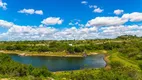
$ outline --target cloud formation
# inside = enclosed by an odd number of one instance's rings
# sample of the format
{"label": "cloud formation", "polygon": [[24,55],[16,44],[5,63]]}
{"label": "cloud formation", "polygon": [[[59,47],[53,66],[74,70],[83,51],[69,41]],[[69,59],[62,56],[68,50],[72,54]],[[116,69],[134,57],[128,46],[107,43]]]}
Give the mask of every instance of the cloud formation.
{"label": "cloud formation", "polygon": [[142,21],[142,13],[138,12],[134,12],[132,13],[128,13],[123,15],[122,18],[124,19],[128,19],[132,22],[137,22]]}
{"label": "cloud formation", "polygon": [[[0,27],[4,27],[8,28],[8,31],[4,33],[0,34],[0,40],[70,40],[77,39],[75,40],[93,39],[97,39],[112,38],[116,38],[117,36],[126,35],[133,35],[142,36],[142,25],[126,25],[125,23],[129,21],[141,21],[141,13],[135,12],[134,13],[124,14],[123,13],[122,17],[97,17],[93,19],[88,21],[86,25],[87,26],[82,27],[78,27],[76,26],[80,24],[80,20],[75,20],[75,22],[73,23],[72,21],[72,24],[76,24],[77,25],[73,25],[74,27],[62,29],[54,28],[55,27],[50,27],[50,25],[61,24],[62,24],[63,20],[58,17],[50,17],[43,20],[41,25],[37,26],[32,26],[26,25],[28,26],[14,24],[14,23],[3,20],[0,20]],[[135,15],[139,15],[139,18],[135,17],[131,17]]]}
{"label": "cloud formation", "polygon": [[4,20],[0,20],[0,27],[9,28],[13,26],[14,24],[11,22],[9,22]]}
{"label": "cloud formation", "polygon": [[80,40],[89,39],[108,38],[116,38],[117,36],[129,34],[128,35],[132,34],[130,35],[133,35],[142,36],[142,26],[134,25],[124,25],[126,26],[122,25],[116,26],[100,27],[101,28],[93,27],[89,27],[79,28],[73,27],[65,29],[60,30],[52,27],[43,27],[25,26],[15,25],[9,29],[8,32],[1,34],[0,35],[0,40],[5,40],[3,39],[10,40],[74,40],[72,39]]}
{"label": "cloud formation", "polygon": [[135,12],[131,13],[123,14],[122,17],[97,17],[93,19],[88,21],[86,25],[87,26],[99,26],[97,27],[106,26],[115,26],[124,24],[129,21],[132,22],[137,22],[142,21],[142,13],[138,12]]}
{"label": "cloud formation", "polygon": [[35,14],[43,15],[43,11],[41,10],[37,10],[36,9]]}
{"label": "cloud formation", "polygon": [[22,13],[29,14],[34,14],[43,15],[43,11],[41,10],[28,9],[25,9],[18,11],[18,13]]}
{"label": "cloud formation", "polygon": [[123,19],[118,17],[96,17],[96,18],[88,21],[86,25],[87,26],[99,26],[97,27],[106,26],[112,26],[121,25],[127,22],[128,20],[127,19]]}
{"label": "cloud formation", "polygon": [[95,8],[93,12],[98,13],[102,13],[104,10],[100,8],[96,8],[96,10]]}
{"label": "cloud formation", "polygon": [[82,1],[81,4],[87,5],[89,3],[86,1]]}
{"label": "cloud formation", "polygon": [[1,1],[3,0],[0,0],[0,7],[4,9],[5,10],[7,9],[6,5],[7,7],[7,3],[3,2]]}
{"label": "cloud formation", "polygon": [[64,20],[60,19],[60,17],[49,17],[45,19],[41,22],[41,23],[45,25],[54,25],[59,24],[59,25],[63,23],[63,21]]}
{"label": "cloud formation", "polygon": [[101,13],[105,10],[100,8],[96,5],[89,5],[89,8],[93,8],[94,9],[93,12],[97,13]]}
{"label": "cloud formation", "polygon": [[85,25],[81,23],[81,20],[77,19],[73,19],[75,20],[71,20],[71,23],[70,21],[69,26],[75,26],[84,27]]}
{"label": "cloud formation", "polygon": [[118,10],[114,10],[114,14],[119,15],[123,13],[124,11],[125,10],[116,9]]}
{"label": "cloud formation", "polygon": [[101,13],[105,10],[100,8],[96,5],[86,5],[89,3],[86,1],[82,1],[81,3],[85,5],[89,6],[89,8],[93,8],[94,9],[93,12],[96,13]]}
{"label": "cloud formation", "polygon": [[89,8],[95,8],[96,10],[97,6],[95,5],[89,5]]}

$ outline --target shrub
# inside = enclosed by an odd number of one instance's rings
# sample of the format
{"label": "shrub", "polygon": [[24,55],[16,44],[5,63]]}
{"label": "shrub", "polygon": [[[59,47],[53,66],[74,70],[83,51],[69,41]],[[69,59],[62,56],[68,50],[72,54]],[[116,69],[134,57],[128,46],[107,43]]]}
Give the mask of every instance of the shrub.
{"label": "shrub", "polygon": [[29,75],[31,75],[35,77],[38,77],[43,76],[44,77],[51,76],[51,73],[47,70],[48,69],[44,67],[42,68],[34,68],[33,66],[29,65],[30,66],[22,64],[21,64],[13,61],[8,55],[4,54],[0,54],[0,74],[4,75],[17,76],[21,77]]}
{"label": "shrub", "polygon": [[142,71],[142,62],[139,62],[139,66]]}
{"label": "shrub", "polygon": [[112,68],[122,67],[123,65],[121,62],[117,61],[112,61],[110,64]]}

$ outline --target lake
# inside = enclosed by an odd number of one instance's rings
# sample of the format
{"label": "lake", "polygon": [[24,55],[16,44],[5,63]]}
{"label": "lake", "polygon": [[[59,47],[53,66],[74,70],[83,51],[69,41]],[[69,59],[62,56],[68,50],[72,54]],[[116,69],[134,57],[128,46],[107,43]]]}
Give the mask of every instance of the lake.
{"label": "lake", "polygon": [[98,55],[83,57],[82,58],[80,57],[81,58],[75,57],[40,57],[36,56],[38,57],[32,56],[24,56],[14,55],[10,55],[13,60],[17,62],[19,62],[25,64],[30,64],[34,66],[35,67],[40,67],[45,66],[49,69],[48,70],[55,72],[53,71],[64,71],[73,70],[77,70],[87,68],[101,68],[105,67],[106,63],[103,58],[104,58],[104,55],[102,54],[98,54]]}

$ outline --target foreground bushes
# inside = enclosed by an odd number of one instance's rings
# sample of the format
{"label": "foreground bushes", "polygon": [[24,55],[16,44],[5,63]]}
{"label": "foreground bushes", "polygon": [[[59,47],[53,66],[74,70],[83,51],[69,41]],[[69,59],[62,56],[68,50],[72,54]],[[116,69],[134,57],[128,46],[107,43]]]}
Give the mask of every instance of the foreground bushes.
{"label": "foreground bushes", "polygon": [[12,76],[21,77],[30,75],[36,77],[44,76],[43,77],[51,76],[51,73],[47,70],[48,69],[44,67],[42,68],[34,68],[34,67],[30,65],[26,65],[15,62],[12,60],[11,59],[8,55],[2,54],[0,54],[0,74],[3,75],[8,75]]}
{"label": "foreground bushes", "polygon": [[139,61],[139,66],[142,71],[142,60],[140,63]]}
{"label": "foreground bushes", "polygon": [[107,71],[104,69],[99,69],[87,70],[89,69],[85,70],[84,70],[76,72],[77,71],[73,72],[73,71],[69,73],[65,73],[61,75],[60,74],[61,80],[63,79],[62,78],[66,78],[65,80],[142,80],[142,78],[141,73],[140,73],[133,69],[129,67],[117,67],[119,68],[115,68]]}

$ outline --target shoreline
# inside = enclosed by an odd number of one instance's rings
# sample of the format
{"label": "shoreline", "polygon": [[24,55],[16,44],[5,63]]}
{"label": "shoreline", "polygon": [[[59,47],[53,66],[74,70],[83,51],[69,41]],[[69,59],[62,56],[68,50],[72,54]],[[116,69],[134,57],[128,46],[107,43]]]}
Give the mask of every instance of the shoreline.
{"label": "shoreline", "polygon": [[110,61],[109,58],[110,56],[106,54],[104,54],[104,58],[103,58],[106,63],[105,67],[103,67],[107,70],[110,70],[111,68],[110,64],[109,66]]}
{"label": "shoreline", "polygon": [[[39,56],[39,57],[76,57],[76,58],[83,58],[84,56],[82,54],[62,54],[62,55],[60,54],[60,55],[54,55],[49,53],[39,53],[39,54],[35,53],[33,55],[32,53],[26,53],[26,52],[24,53],[24,52],[21,52],[21,53],[20,52],[16,52],[16,51],[3,51],[4,52],[0,51],[0,53],[3,53],[3,54],[13,54],[13,55],[19,55],[19,56],[22,56],[23,55],[23,58],[24,56],[33,56],[36,57],[36,56]],[[109,55],[107,55],[107,52],[103,52],[102,50],[101,52],[91,52],[91,53],[86,54],[87,56],[93,56],[93,55],[104,54],[103,60],[105,61],[106,65],[102,68],[107,69],[107,70],[110,69],[110,67],[108,63],[109,63],[109,59],[108,59],[109,58]],[[58,73],[58,72],[66,72],[66,71],[57,71],[57,72],[53,72],[53,73]],[[71,70],[71,71],[78,71],[78,70]],[[92,68],[91,68],[92,69]],[[94,69],[94,68],[93,69]],[[68,71],[67,72],[68,72]]]}
{"label": "shoreline", "polygon": [[21,56],[40,56],[45,57],[43,56],[50,57],[82,57],[91,56],[99,54],[99,53],[94,52],[86,54],[86,56],[84,56],[84,55],[79,53],[75,54],[68,54],[64,52],[46,52],[40,53],[34,52],[30,52],[16,51],[0,51],[0,53],[7,54],[13,54]]}

